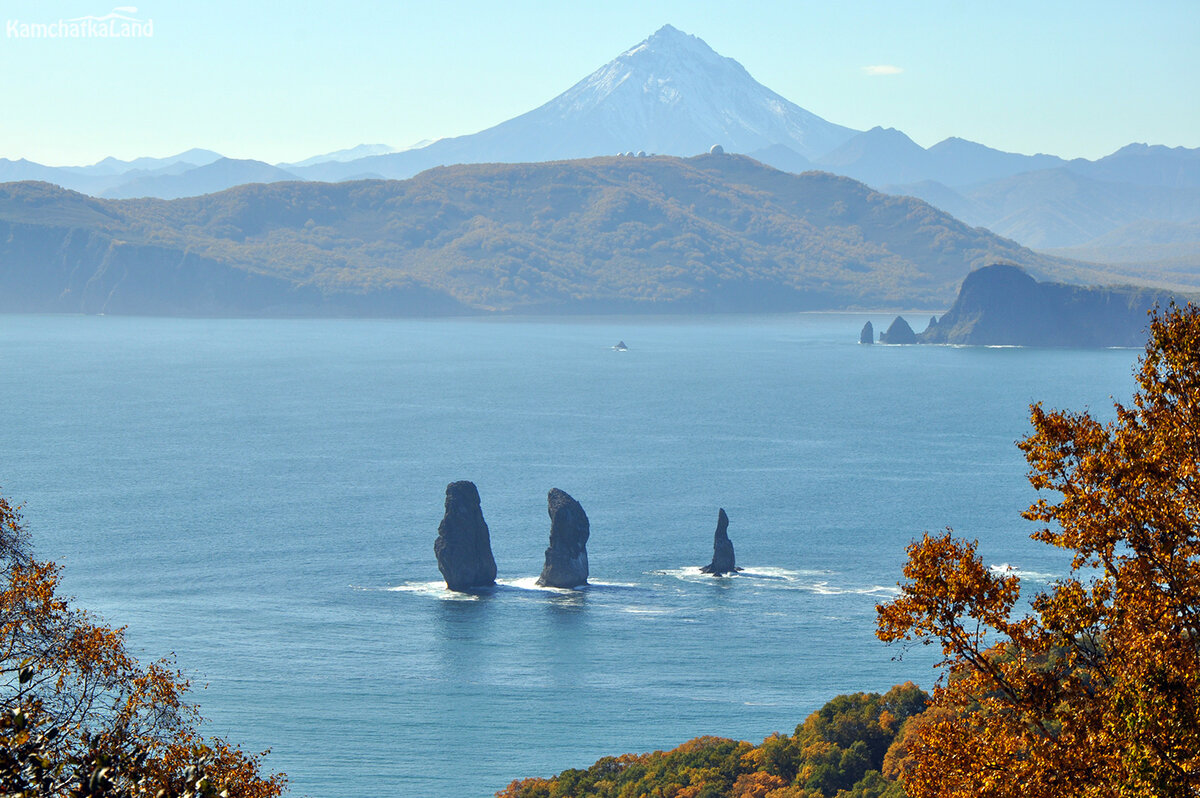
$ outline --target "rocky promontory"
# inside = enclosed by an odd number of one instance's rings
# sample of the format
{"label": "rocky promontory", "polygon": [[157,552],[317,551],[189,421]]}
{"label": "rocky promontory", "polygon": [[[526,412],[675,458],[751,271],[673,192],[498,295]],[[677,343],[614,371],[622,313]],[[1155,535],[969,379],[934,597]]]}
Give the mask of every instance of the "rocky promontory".
{"label": "rocky promontory", "polygon": [[729,519],[723,508],[719,508],[718,522],[714,537],[714,550],[712,562],[708,565],[700,568],[701,572],[718,576],[735,573],[740,569],[736,567],[734,550],[733,545],[727,534]]}
{"label": "rocky promontory", "polygon": [[[994,346],[1069,347],[1141,347],[1145,341],[1149,309],[1175,301],[1181,303],[1196,297],[1138,286],[1088,286],[1038,281],[1021,268],[1010,264],[994,264],[972,271],[963,281],[954,304],[940,319],[932,316],[924,332],[915,334],[905,318],[898,316],[880,336],[880,344],[940,344]],[[860,343],[865,343],[866,329],[860,335]]]}
{"label": "rocky promontory", "polygon": [[471,481],[455,481],[446,487],[445,514],[439,526],[434,548],[439,568],[449,589],[459,591],[494,585],[497,573],[497,567],[491,550],[489,530],[482,513],[481,502],[476,486]]}
{"label": "rocky promontory", "polygon": [[918,337],[920,343],[1070,347],[1142,346],[1145,342],[1148,310],[1157,303],[1166,304],[1174,295],[1163,291],[1129,286],[1086,286],[1037,281],[1020,267],[1007,264],[994,264],[973,271],[965,278],[953,306]]}
{"label": "rocky promontory", "polygon": [[581,505],[564,491],[553,487],[548,493],[548,511],[551,521],[550,541],[545,553],[545,564],[537,583],[542,586],[562,588],[573,588],[588,583],[588,563],[586,546],[590,533],[589,521]]}

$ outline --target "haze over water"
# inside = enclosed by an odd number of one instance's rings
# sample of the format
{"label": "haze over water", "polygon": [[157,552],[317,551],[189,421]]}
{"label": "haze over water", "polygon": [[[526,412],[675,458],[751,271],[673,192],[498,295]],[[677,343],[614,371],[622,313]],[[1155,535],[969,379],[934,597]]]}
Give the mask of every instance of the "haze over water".
{"label": "haze over water", "polygon": [[[488,796],[512,779],[586,766],[602,755],[672,747],[701,733],[749,739],[788,731],[836,693],[884,689],[910,678],[931,687],[933,651],[888,649],[874,639],[874,605],[894,594],[907,541],[948,525],[980,542],[985,558],[1028,572],[1030,587],[1064,572],[1065,560],[1026,538],[1032,528],[1017,515],[1033,498],[1015,441],[1027,434],[1029,401],[1111,415],[1111,396],[1128,397],[1137,352],[858,346],[864,314],[815,314],[681,319],[357,321],[256,321],[7,316],[0,322],[0,356],[10,374],[0,391],[8,422],[0,427],[3,493],[21,504],[39,556],[65,566],[65,591],[127,633],[146,659],[175,652],[180,666],[208,688],[196,694],[212,730],[257,751],[271,746],[268,766],[289,772],[293,794],[320,796]],[[448,481],[478,484],[502,584],[478,596],[451,595],[441,587],[432,548]],[[591,586],[578,592],[535,589],[549,528],[545,500],[551,486],[571,492],[591,517]],[[742,575],[718,580],[695,572],[710,559],[718,506],[726,509]]]}

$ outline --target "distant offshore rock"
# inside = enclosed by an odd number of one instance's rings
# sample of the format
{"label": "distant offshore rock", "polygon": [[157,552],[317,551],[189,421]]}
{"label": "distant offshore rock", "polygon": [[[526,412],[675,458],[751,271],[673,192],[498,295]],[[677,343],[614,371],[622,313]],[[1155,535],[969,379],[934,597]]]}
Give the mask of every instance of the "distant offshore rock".
{"label": "distant offshore rock", "polygon": [[455,481],[446,487],[445,514],[439,526],[434,548],[439,568],[449,589],[462,592],[470,589],[494,585],[497,574],[497,568],[490,546],[489,530],[482,513],[480,498],[476,487],[471,481]]}
{"label": "distant offshore rock", "polygon": [[861,332],[859,342],[861,344],[873,344],[875,336],[872,322],[868,320],[863,327]]}
{"label": "distant offshore rock", "polygon": [[553,487],[548,493],[548,511],[551,521],[550,541],[545,553],[545,564],[537,585],[561,588],[573,588],[587,583],[589,573],[586,546],[590,533],[589,521],[581,505],[564,491]]}
{"label": "distant offshore rock", "polygon": [[616,351],[628,351],[628,348],[624,341],[622,340],[612,347]]}
{"label": "distant offshore rock", "polygon": [[735,555],[733,545],[727,534],[729,519],[723,508],[719,508],[718,522],[714,537],[714,549],[713,560],[709,565],[701,567],[701,572],[718,576],[735,573],[741,569],[735,566]]}
{"label": "distant offshore rock", "polygon": [[918,343],[917,336],[906,320],[901,316],[897,316],[885,332],[880,335],[880,343],[891,344],[913,344]]}

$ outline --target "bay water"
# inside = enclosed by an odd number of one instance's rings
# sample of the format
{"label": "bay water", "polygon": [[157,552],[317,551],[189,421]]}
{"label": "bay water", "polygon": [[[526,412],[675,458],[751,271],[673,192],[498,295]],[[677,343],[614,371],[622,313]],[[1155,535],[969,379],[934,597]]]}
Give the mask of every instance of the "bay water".
{"label": "bay water", "polygon": [[[986,560],[1023,572],[1028,592],[1065,572],[1066,557],[1028,539],[1033,527],[1018,516],[1034,497],[1016,441],[1028,433],[1029,402],[1091,411],[1104,418],[1132,392],[1137,351],[861,346],[857,335],[865,319],[887,324],[886,314],[794,314],[771,316],[402,320],[215,320],[1,315],[0,491],[22,507],[38,556],[64,566],[64,590],[111,625],[126,626],[129,645],[145,660],[172,654],[193,682],[209,730],[253,752],[271,748],[268,766],[289,773],[292,794],[319,796],[489,796],[513,779],[586,766],[603,755],[668,748],[703,733],[757,741],[775,731],[787,732],[836,693],[884,690],[907,679],[931,687],[936,650],[886,647],[874,638],[875,605],[895,595],[907,542],[947,526],[979,542]],[[500,574],[497,588],[475,595],[449,593],[441,583],[432,550],[448,481],[477,483]],[[591,585],[571,592],[536,587],[549,532],[545,493],[554,486],[579,499],[591,519]],[[697,573],[710,560],[718,507],[726,508],[741,575],[718,579]]]}

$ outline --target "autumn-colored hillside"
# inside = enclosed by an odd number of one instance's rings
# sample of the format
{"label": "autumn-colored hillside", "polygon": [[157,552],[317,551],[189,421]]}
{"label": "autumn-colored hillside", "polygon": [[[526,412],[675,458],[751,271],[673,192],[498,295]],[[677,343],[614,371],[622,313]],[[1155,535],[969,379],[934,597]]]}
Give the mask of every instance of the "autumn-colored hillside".
{"label": "autumn-colored hillside", "polygon": [[1090,275],[1077,264],[1044,257],[981,229],[971,228],[917,199],[880,194],[852,180],[823,173],[789,174],[742,156],[706,155],[693,158],[619,157],[532,164],[483,164],[436,168],[404,181],[250,184],[210,195],[173,200],[100,200],[41,183],[0,184],[0,310],[130,313],[384,315],[496,312],[752,311],[948,305],[969,270],[1001,259],[1041,275]]}
{"label": "autumn-colored hillside", "polygon": [[911,682],[895,687],[886,694],[866,693],[838,696],[805,720],[791,736],[775,734],[758,745],[715,737],[696,738],[670,751],[603,758],[585,770],[568,770],[552,778],[533,778],[516,781],[497,794],[498,798],[836,798],[903,798],[905,790],[897,778],[906,765],[906,732],[922,715],[930,697]]}

